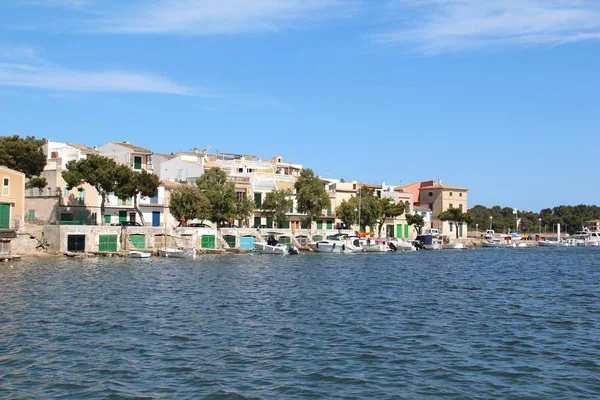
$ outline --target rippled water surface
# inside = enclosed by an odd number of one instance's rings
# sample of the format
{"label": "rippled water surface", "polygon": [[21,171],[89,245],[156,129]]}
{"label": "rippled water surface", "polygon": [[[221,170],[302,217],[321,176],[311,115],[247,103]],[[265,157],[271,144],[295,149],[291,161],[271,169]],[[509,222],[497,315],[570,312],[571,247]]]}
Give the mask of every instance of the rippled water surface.
{"label": "rippled water surface", "polygon": [[203,256],[196,260],[152,259],[57,259],[0,263],[0,398],[12,399],[63,397],[79,399],[92,398],[355,398],[576,399],[600,399],[600,248],[560,249],[485,249],[462,251],[342,255],[303,254],[284,257],[251,255]]}

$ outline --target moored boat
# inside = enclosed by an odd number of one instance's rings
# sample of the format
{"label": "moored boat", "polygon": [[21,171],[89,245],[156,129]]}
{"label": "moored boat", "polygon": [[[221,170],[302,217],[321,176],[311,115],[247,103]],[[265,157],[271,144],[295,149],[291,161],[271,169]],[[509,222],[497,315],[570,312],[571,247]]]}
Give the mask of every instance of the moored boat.
{"label": "moored boat", "polygon": [[285,255],[292,254],[298,254],[298,249],[294,245],[290,244],[281,244],[276,240],[274,235],[270,234],[267,239],[267,243],[263,243],[259,242],[254,244],[255,250],[256,253],[263,254]]}
{"label": "moored boat", "polygon": [[195,249],[183,249],[164,247],[158,248],[158,252],[161,257],[180,258],[186,258],[195,257]]}
{"label": "moored boat", "polygon": [[132,258],[147,258],[151,257],[151,253],[149,252],[145,252],[136,250],[133,250],[129,251],[129,257]]}

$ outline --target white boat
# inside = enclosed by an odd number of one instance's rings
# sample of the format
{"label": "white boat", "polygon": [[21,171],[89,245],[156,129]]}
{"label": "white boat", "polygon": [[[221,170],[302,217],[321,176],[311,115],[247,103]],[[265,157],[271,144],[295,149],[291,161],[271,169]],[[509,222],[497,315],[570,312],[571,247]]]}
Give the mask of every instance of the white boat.
{"label": "white boat", "polygon": [[135,250],[131,250],[130,252],[129,250],[129,257],[132,258],[148,258],[152,255],[151,254],[150,252],[144,252]]}
{"label": "white boat", "polygon": [[512,237],[509,235],[505,235],[507,236],[497,237],[492,238],[489,240],[485,240],[481,242],[481,247],[494,248],[515,248],[518,246],[512,241]]}
{"label": "white boat", "polygon": [[464,243],[458,242],[449,242],[451,243],[443,244],[442,245],[442,249],[447,250],[453,250],[466,249]]}
{"label": "white boat", "polygon": [[560,228],[560,224],[557,224],[557,239],[555,240],[541,240],[537,241],[538,246],[545,247],[568,247],[572,245],[567,241],[561,240],[560,233],[561,233]]}
{"label": "white boat", "polygon": [[270,234],[267,239],[267,243],[258,242],[254,244],[256,253],[263,254],[288,255],[289,254],[298,254],[298,249],[294,245],[290,244],[279,244],[274,235]]}
{"label": "white boat", "polygon": [[581,231],[583,232],[579,232],[574,236],[579,239],[576,243],[577,246],[584,247],[595,247],[600,246],[600,232],[592,232],[587,230]]}
{"label": "white boat", "polygon": [[158,249],[159,254],[161,257],[180,258],[186,258],[195,257],[195,249],[183,249],[164,247]]}
{"label": "white boat", "polygon": [[385,241],[380,239],[372,238],[367,237],[367,238],[356,236],[350,236],[343,240],[346,244],[351,246],[355,252],[386,252],[391,250]]}
{"label": "white boat", "polygon": [[426,250],[442,250],[442,239],[433,237],[430,233],[425,235],[418,235],[414,241],[418,244],[418,248]]}
{"label": "white boat", "polygon": [[308,247],[315,252],[332,253],[354,253],[358,251],[352,244],[339,240],[327,239],[313,242],[307,244]]}
{"label": "white boat", "polygon": [[412,242],[397,238],[395,238],[388,241],[388,247],[393,251],[416,251],[416,248]]}

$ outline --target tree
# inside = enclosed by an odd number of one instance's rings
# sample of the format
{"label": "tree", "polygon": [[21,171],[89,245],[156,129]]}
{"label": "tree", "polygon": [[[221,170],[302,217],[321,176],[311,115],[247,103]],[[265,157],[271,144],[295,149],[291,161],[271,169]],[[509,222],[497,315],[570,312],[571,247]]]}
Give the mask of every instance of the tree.
{"label": "tree", "polygon": [[31,178],[26,184],[25,187],[28,189],[33,188],[37,188],[42,189],[47,186],[47,181],[45,177],[33,177],[35,178]]}
{"label": "tree", "polygon": [[204,194],[208,199],[211,205],[211,211],[210,220],[216,224],[219,229],[223,222],[227,221],[231,218],[235,216],[236,195],[234,185],[227,181],[227,176],[225,172],[218,168],[211,168],[210,170],[197,179],[196,183],[200,192]]}
{"label": "tree", "polygon": [[362,186],[359,190],[357,199],[355,198],[358,203],[358,220],[361,230],[366,231],[366,226],[373,227],[376,225],[381,214],[381,206],[380,199],[374,195],[374,189]]}
{"label": "tree", "polygon": [[292,194],[291,190],[275,190],[267,193],[261,207],[264,213],[270,218],[277,223],[278,227],[281,227],[288,219],[287,214],[293,206],[293,200],[289,199]]}
{"label": "tree", "polygon": [[454,224],[456,228],[456,238],[459,239],[459,232],[458,228],[461,223],[465,223],[469,224],[471,221],[471,216],[467,213],[463,213],[460,209],[456,208],[452,208],[440,213],[438,218],[442,221],[447,221]]}
{"label": "tree", "polygon": [[128,173],[124,174],[115,191],[115,195],[122,199],[133,198],[134,208],[140,217],[141,225],[145,225],[143,214],[138,204],[138,195],[145,197],[152,197],[156,196],[158,192],[158,188],[160,184],[160,180],[157,175],[148,172],[144,170],[139,172],[128,169]]}
{"label": "tree", "polygon": [[245,197],[240,197],[236,200],[234,210],[234,216],[237,220],[246,222],[246,226],[250,226],[248,223],[248,219],[252,216],[255,208],[255,202],[249,199]]}
{"label": "tree", "polygon": [[89,184],[96,189],[101,197],[101,220],[104,221],[105,207],[107,193],[115,191],[120,183],[125,180],[130,171],[128,167],[119,164],[113,160],[102,156],[92,155],[89,158],[69,161],[66,166],[66,170],[62,172],[62,176],[66,183],[69,190],[74,187],[78,187],[85,183]]}
{"label": "tree", "polygon": [[378,237],[381,237],[381,230],[383,225],[388,218],[394,218],[404,213],[405,206],[403,202],[397,203],[393,202],[390,198],[383,198],[379,199],[379,203],[380,213],[378,217],[377,223],[378,227]]}
{"label": "tree", "polygon": [[357,222],[357,213],[353,210],[358,210],[358,202],[353,201],[354,197],[353,197],[347,201],[343,200],[341,204],[335,209],[336,217],[342,221],[346,227],[353,227]]}
{"label": "tree", "polygon": [[420,233],[420,228],[425,225],[424,224],[424,220],[422,215],[418,214],[407,214],[406,217],[407,224],[414,227],[417,231],[417,233]]}
{"label": "tree", "polygon": [[[41,147],[46,143],[46,139],[37,139],[33,136],[29,136],[22,138],[17,135],[0,137],[0,164],[14,170],[24,173],[27,179],[32,179],[39,176],[42,172],[46,164],[46,156]],[[27,188],[34,187],[42,188],[46,186],[46,182],[45,178],[39,178],[32,183]]]}
{"label": "tree", "polygon": [[187,185],[181,185],[171,191],[170,204],[170,212],[178,221],[182,215],[187,220],[199,219],[200,220],[209,219],[212,212],[211,204],[207,197],[196,187]]}
{"label": "tree", "polygon": [[322,215],[324,209],[325,209],[331,205],[329,197],[320,178],[316,177],[311,169],[307,168],[302,170],[298,179],[294,185],[296,192],[296,196],[298,212],[306,215],[305,222],[311,225],[313,220]]}

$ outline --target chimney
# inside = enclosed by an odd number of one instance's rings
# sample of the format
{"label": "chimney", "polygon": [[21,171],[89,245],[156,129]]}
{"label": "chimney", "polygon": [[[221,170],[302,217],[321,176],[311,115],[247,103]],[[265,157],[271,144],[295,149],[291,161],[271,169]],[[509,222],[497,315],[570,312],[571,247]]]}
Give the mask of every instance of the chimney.
{"label": "chimney", "polygon": [[438,179],[438,184],[442,185],[440,184],[442,184],[442,180],[440,179]]}

